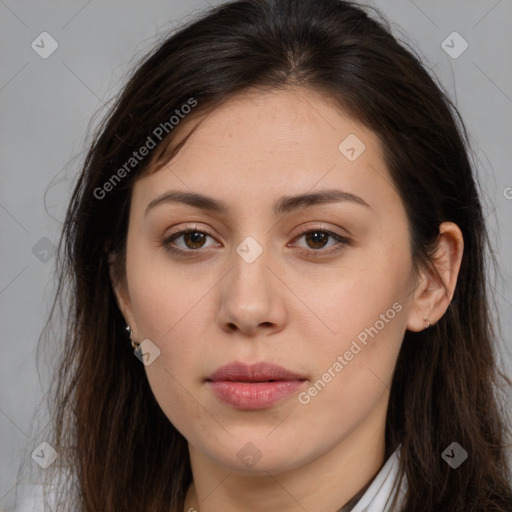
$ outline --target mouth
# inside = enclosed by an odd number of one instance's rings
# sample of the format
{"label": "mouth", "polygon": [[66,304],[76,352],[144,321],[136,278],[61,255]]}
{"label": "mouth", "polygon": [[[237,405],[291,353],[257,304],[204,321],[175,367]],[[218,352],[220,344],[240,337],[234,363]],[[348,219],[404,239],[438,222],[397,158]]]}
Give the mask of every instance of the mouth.
{"label": "mouth", "polygon": [[211,381],[226,381],[251,383],[264,382],[289,381],[306,380],[305,376],[299,374],[291,371],[281,366],[272,363],[262,362],[249,365],[235,361],[219,368],[206,380]]}
{"label": "mouth", "polygon": [[266,408],[282,400],[302,387],[307,380],[304,376],[286,369],[281,366],[264,362],[248,365],[236,362],[218,368],[206,381],[207,384],[221,402],[237,409],[253,410]]}

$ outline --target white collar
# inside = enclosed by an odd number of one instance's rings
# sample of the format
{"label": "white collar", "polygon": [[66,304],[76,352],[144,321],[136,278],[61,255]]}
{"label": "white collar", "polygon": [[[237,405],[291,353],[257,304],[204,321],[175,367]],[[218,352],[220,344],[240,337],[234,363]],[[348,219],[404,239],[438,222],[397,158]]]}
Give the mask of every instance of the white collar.
{"label": "white collar", "polygon": [[[391,503],[394,495],[397,491],[396,487],[399,462],[400,446],[394,451],[376,476],[367,490],[352,510],[351,512],[389,512]],[[398,504],[402,502],[407,484],[406,476],[404,475],[399,495]]]}

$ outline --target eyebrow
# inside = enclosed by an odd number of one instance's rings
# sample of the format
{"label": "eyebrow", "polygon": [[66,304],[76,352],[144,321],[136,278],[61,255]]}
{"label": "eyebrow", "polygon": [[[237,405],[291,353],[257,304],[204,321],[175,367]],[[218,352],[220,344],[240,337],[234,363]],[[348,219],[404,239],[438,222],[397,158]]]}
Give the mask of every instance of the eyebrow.
{"label": "eyebrow", "polygon": [[[360,197],[352,193],[334,189],[328,189],[312,193],[308,193],[292,196],[283,196],[274,204],[274,213],[277,215],[312,206],[322,204],[338,202],[349,202],[361,205],[367,208],[371,208],[369,204]],[[175,203],[179,203],[191,206],[202,210],[220,214],[227,214],[230,210],[229,205],[224,201],[205,195],[193,192],[169,191],[152,200],[147,206],[145,212],[145,216],[152,209],[161,204]]]}

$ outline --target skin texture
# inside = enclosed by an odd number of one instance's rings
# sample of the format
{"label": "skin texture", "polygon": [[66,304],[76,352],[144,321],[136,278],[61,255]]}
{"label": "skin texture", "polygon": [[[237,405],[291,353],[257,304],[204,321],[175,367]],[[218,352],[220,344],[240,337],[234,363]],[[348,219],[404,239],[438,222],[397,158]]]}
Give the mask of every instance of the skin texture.
{"label": "skin texture", "polygon": [[[175,158],[160,170],[138,180],[133,189],[127,243],[126,282],[114,284],[119,305],[137,340],[149,339],[160,349],[160,355],[146,370],[151,388],[164,413],[188,441],[194,481],[189,490],[184,510],[217,511],[331,511],[342,506],[379,471],[384,462],[385,419],[393,370],[405,331],[425,329],[425,317],[433,324],[444,314],[453,294],[463,249],[462,233],[453,223],[442,223],[439,249],[435,263],[439,275],[421,270],[417,277],[413,272],[407,217],[399,195],[391,183],[377,136],[317,93],[305,89],[289,88],[268,92],[254,91],[232,98],[206,117]],[[348,349],[361,332],[374,325],[396,302],[402,307],[352,359],[307,404],[299,403],[298,392],[264,410],[237,410],[219,401],[204,380],[220,366],[233,361],[276,363],[307,378],[300,391],[307,391]],[[317,192],[335,188],[361,197],[369,207],[348,200],[322,204],[275,215],[273,203],[283,196]],[[170,190],[205,194],[228,203],[229,214],[216,213],[177,203],[161,203],[144,214],[150,201]],[[178,231],[192,228],[210,235],[200,241],[181,236],[173,243],[189,253],[179,256],[166,251],[162,241]],[[365,145],[364,153],[351,162],[337,148],[349,134],[355,134]],[[235,250],[247,236],[252,236],[264,251],[248,264]],[[237,454],[250,441],[262,457],[250,469]],[[322,232],[319,241],[300,233],[299,227]],[[197,120],[184,120],[180,126],[183,135]],[[349,240],[344,244],[324,233],[329,230]]]}

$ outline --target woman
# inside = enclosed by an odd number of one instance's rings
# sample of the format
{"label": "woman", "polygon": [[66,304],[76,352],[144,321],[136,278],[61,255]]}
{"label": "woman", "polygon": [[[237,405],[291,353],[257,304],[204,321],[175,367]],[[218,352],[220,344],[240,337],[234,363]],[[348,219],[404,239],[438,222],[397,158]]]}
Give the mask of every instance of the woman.
{"label": "woman", "polygon": [[251,0],[224,4],[170,36],[136,69],[93,142],[71,200],[63,233],[60,295],[71,289],[69,319],[54,395],[54,446],[59,454],[59,474],[73,479],[72,492],[58,491],[65,511],[331,511],[511,511],[512,497],[505,447],[509,428],[498,401],[499,372],[496,367],[485,275],[486,231],[462,123],[454,107],[414,56],[397,42],[386,27],[353,3],[335,0]]}

